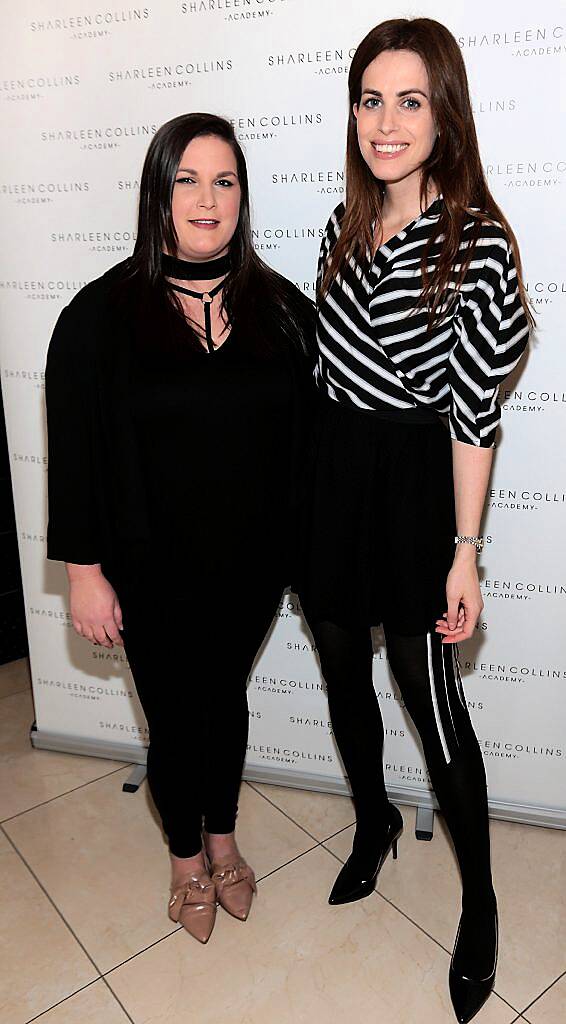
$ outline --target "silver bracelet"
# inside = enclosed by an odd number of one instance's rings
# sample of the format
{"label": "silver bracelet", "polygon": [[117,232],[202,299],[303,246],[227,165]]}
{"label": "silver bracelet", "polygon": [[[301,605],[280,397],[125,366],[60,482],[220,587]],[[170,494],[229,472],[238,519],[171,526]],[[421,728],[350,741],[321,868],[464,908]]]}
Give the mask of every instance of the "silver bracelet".
{"label": "silver bracelet", "polygon": [[478,553],[481,553],[484,545],[484,540],[483,536],[469,536],[457,535],[455,538],[455,544],[465,543],[468,544],[474,544]]}

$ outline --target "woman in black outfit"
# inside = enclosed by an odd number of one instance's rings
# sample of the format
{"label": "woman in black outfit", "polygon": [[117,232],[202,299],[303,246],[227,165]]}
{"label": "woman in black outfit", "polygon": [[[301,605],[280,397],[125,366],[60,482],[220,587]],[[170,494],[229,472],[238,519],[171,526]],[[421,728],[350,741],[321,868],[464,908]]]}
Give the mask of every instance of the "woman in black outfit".
{"label": "woman in black outfit", "polygon": [[[387,797],[382,768],[383,727],[372,679],[371,625],[383,624],[389,661],[406,706],[420,734],[432,783],[454,843],[463,882],[462,913],[450,971],[451,994],[458,1021],[470,1021],[492,990],[497,954],[497,911],[491,876],[488,812],[484,764],[467,709],[459,673],[456,644],[472,636],[482,605],[475,558],[483,543],[479,531],[499,415],[497,389],[522,354],[528,339],[529,317],[514,234],[489,192],[481,166],[464,65],[457,42],[444,26],[428,19],[397,19],[377,25],[358,46],[349,73],[350,112],[347,142],[347,198],[329,220],[319,262],[318,361],[316,374],[321,398],[317,427],[310,551],[301,597],[321,660],[335,735],[353,793],[357,822],[352,853],[336,880],[329,902],[345,903],[370,894],[389,849],[395,854],[403,818]],[[450,434],[438,415],[448,415]]]}
{"label": "woman in black outfit", "polygon": [[295,544],[287,524],[297,521],[302,488],[298,469],[307,421],[314,356],[314,307],[295,287],[260,261],[252,246],[245,159],[228,121],[208,114],[188,114],[168,122],[157,132],[147,153],[141,180],[137,242],[133,256],[85,287],[59,317],[49,349],[46,376],[49,448],[49,510],[48,557],[67,562],[73,623],[79,635],[107,647],[123,641],[149,728],[148,781],[169,842],[172,870],[171,917],[204,943],[213,929],[217,900],[234,916],[246,919],[255,887],[254,873],[239,854],[234,835],[238,794],[248,734],[247,679],[282,592],[292,579]]}

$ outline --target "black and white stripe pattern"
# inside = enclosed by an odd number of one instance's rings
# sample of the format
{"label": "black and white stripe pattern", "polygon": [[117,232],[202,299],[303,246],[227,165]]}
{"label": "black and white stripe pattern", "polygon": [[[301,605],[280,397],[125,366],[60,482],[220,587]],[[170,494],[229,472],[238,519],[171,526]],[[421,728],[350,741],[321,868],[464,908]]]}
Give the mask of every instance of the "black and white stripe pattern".
{"label": "black and white stripe pattern", "polygon": [[[371,410],[385,403],[400,409],[423,405],[448,415],[452,439],[484,447],[493,446],[500,415],[498,388],[518,361],[527,344],[529,331],[527,319],[520,300],[512,249],[501,226],[483,223],[477,245],[458,298],[446,319],[427,334],[427,309],[415,310],[422,289],[421,256],[440,215],[442,200],[439,196],[424,213],[377,250],[374,259],[363,266],[351,259],[344,273],[338,275],[319,305],[317,328],[319,352],[317,379],[332,399]],[[320,283],[327,259],[338,239],[344,208],[342,203],[330,217],[322,244],[317,275]],[[432,246],[427,268],[432,274],[441,251],[442,235]],[[468,245],[474,221],[470,218],[464,228],[460,249],[463,254]],[[460,264],[453,267],[449,290],[453,296]]]}
{"label": "black and white stripe pattern", "polygon": [[439,740],[446,763],[450,763],[460,746],[459,729],[464,714],[466,723],[469,719],[468,709],[453,644],[443,644],[438,642],[438,636],[426,633],[428,677],[434,717]]}

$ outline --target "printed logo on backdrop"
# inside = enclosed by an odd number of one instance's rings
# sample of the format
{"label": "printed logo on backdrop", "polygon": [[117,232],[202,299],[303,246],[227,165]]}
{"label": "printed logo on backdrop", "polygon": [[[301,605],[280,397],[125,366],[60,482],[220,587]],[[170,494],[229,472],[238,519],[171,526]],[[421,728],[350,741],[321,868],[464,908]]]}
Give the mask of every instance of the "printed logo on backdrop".
{"label": "printed logo on backdrop", "polygon": [[194,61],[188,60],[172,63],[137,66],[128,66],[108,71],[108,81],[119,86],[140,85],[152,90],[162,90],[186,88],[193,84],[195,80],[205,76],[227,73],[233,70],[233,58],[212,56]]}
{"label": "printed logo on backdrop", "polygon": [[294,281],[295,285],[300,290],[306,295],[314,299],[316,295],[316,281]]}
{"label": "printed logo on backdrop", "polygon": [[532,741],[524,742],[506,738],[498,738],[483,739],[479,741],[485,758],[497,758],[512,761],[529,759],[552,760],[564,757],[564,748],[557,746],[540,745]]}
{"label": "printed logo on backdrop", "polygon": [[253,759],[291,765],[300,765],[304,768],[308,767],[310,763],[313,767],[317,764],[334,764],[336,759],[332,754],[326,754],[309,751],[296,747],[273,744],[258,744],[250,743],[247,747],[248,756],[252,755]]}
{"label": "printed logo on backdrop", "polygon": [[280,618],[285,618],[287,619],[301,614],[301,609],[300,602],[297,596],[290,593],[291,592],[286,592],[280,601],[275,617],[275,619]]}
{"label": "printed logo on backdrop", "polygon": [[42,690],[56,690],[69,699],[96,702],[103,700],[132,701],[134,697],[133,691],[119,687],[113,687],[105,684],[76,680],[65,680],[49,678],[39,676],[34,679]]}
{"label": "printed logo on backdrop", "polygon": [[525,283],[525,287],[532,302],[537,306],[546,306],[565,299],[566,297],[566,280],[544,279]]}
{"label": "printed logo on backdrop", "polygon": [[180,6],[181,14],[189,16],[203,16],[210,15],[224,21],[235,22],[263,20],[280,12],[281,5],[288,4],[290,0],[183,0]]}
{"label": "printed logo on backdrop", "polygon": [[527,189],[540,190],[551,189],[564,184],[566,168],[566,160],[534,160],[528,161],[497,163],[489,163],[485,165],[485,173],[493,184],[514,190]]}
{"label": "printed logo on backdrop", "polygon": [[332,724],[330,720],[311,716],[289,715],[288,720],[290,725],[297,729],[302,729],[308,732],[313,730],[318,731],[322,730],[325,735],[332,735]]}
{"label": "printed logo on backdrop", "polygon": [[90,185],[88,181],[52,181],[26,182],[18,182],[0,183],[0,199],[18,205],[44,205],[67,200],[72,196],[82,196],[89,193]]}
{"label": "printed logo on backdrop", "polygon": [[37,622],[41,621],[66,628],[73,628],[71,616],[69,612],[57,606],[51,606],[45,603],[28,605],[27,610],[29,616],[32,621]]}
{"label": "printed logo on backdrop", "polygon": [[271,141],[300,128],[312,128],[323,124],[323,113],[310,113],[294,112],[285,114],[271,113],[265,113],[240,116],[236,118],[229,118],[236,134],[237,139],[241,142],[258,141]]}
{"label": "printed logo on backdrop", "polygon": [[76,40],[86,40],[107,39],[118,29],[131,29],[140,24],[149,20],[152,14],[149,7],[129,7],[125,8],[103,8],[86,13],[81,8],[62,17],[48,17],[31,21],[28,27],[33,36],[45,38],[62,36],[67,39]]}
{"label": "printed logo on backdrop", "polygon": [[297,641],[293,642],[289,641],[282,641],[282,645],[286,651],[295,654],[303,654],[316,653],[317,649],[313,643],[305,641]]}
{"label": "printed logo on backdrop", "polygon": [[566,584],[536,581],[525,579],[508,579],[486,578],[479,581],[484,599],[491,600],[503,600],[515,602],[522,602],[549,599],[563,599],[566,595]]}
{"label": "printed logo on backdrop", "polygon": [[53,279],[32,279],[0,280],[0,294],[5,293],[14,294],[33,301],[57,301],[65,298],[69,299],[78,291],[88,283],[87,280]]}
{"label": "printed logo on backdrop", "polygon": [[356,46],[348,48],[341,47],[322,50],[311,50],[289,51],[266,55],[266,61],[268,69],[275,69],[288,68],[305,70],[310,74],[321,76],[327,76],[348,75],[351,60],[356,50]]}
{"label": "printed logo on backdrop", "polygon": [[291,696],[300,692],[319,693],[324,693],[324,688],[321,680],[314,681],[302,679],[298,677],[290,678],[276,675],[258,674],[251,674],[248,679],[249,684],[253,690],[259,693],[280,696]]}
{"label": "printed logo on backdrop", "polygon": [[4,366],[2,372],[4,380],[14,381],[23,383],[34,389],[44,389],[45,385],[45,370],[39,369],[8,367]]}
{"label": "printed logo on backdrop", "polygon": [[484,114],[506,114],[518,111],[518,102],[517,98],[487,97],[480,98],[472,98],[472,111],[474,116]]}
{"label": "printed logo on backdrop", "polygon": [[58,92],[73,88],[80,85],[80,78],[78,74],[63,74],[52,76],[39,73],[32,75],[19,77],[11,79],[0,79],[0,97],[8,102],[24,102],[41,100]]}
{"label": "printed logo on backdrop", "polygon": [[319,194],[329,193],[343,195],[345,191],[345,172],[341,170],[323,169],[319,170],[287,170],[271,174],[271,184],[291,188],[291,194],[296,186],[303,186],[314,191]]}
{"label": "printed logo on backdrop", "polygon": [[478,50],[499,50],[503,48],[508,48],[514,57],[544,57],[561,55],[566,53],[566,26],[559,24],[550,24],[517,29],[513,28],[507,28],[502,31],[476,31],[456,37],[461,49]]}
{"label": "printed logo on backdrop", "polygon": [[12,460],[13,464],[18,466],[23,465],[34,468],[42,469],[45,473],[47,470],[47,456],[42,454],[39,452],[12,452]]}
{"label": "printed logo on backdrop", "polygon": [[542,413],[548,410],[566,409],[566,392],[527,390],[504,390],[500,393],[502,409],[508,412]]}
{"label": "printed logo on backdrop", "polygon": [[40,134],[40,141],[51,145],[56,144],[72,145],[81,150],[114,151],[120,148],[123,144],[139,139],[150,139],[159,127],[155,124],[144,124],[140,123],[127,125],[123,124],[97,125],[69,128],[55,127],[42,130]]}
{"label": "printed logo on backdrop", "polygon": [[255,249],[259,251],[267,251],[280,250],[299,241],[310,241],[315,240],[319,245],[324,233],[324,227],[313,227],[305,226],[287,227],[277,225],[273,226],[256,227],[251,230]]}
{"label": "printed logo on backdrop", "polygon": [[90,658],[98,662],[110,663],[109,666],[120,671],[125,668],[129,668],[129,663],[125,653],[120,653],[119,649],[107,650],[109,649],[92,647],[90,653]]}
{"label": "printed logo on backdrop", "polygon": [[34,532],[23,530],[19,530],[18,534],[20,541],[24,544],[30,544],[32,545],[37,544],[44,546],[46,539],[45,534],[38,532]]}
{"label": "printed logo on backdrop", "polygon": [[519,512],[536,512],[542,509],[559,509],[563,514],[566,497],[566,492],[508,488],[489,488],[488,493],[488,507],[492,509]]}
{"label": "printed logo on backdrop", "polygon": [[99,231],[57,231],[49,233],[49,241],[58,247],[71,246],[91,252],[126,253],[131,252],[137,236],[136,232],[129,230],[122,230]]}
{"label": "printed logo on backdrop", "polygon": [[536,680],[557,680],[562,681],[566,680],[566,670],[559,667],[533,664],[504,663],[487,662],[471,660],[463,660],[460,665],[464,670],[476,672],[476,677],[486,681],[519,684]]}
{"label": "printed logo on backdrop", "polygon": [[424,788],[431,789],[428,773],[425,767],[421,767],[399,760],[400,761],[384,762],[384,770],[389,783],[398,783],[415,784]]}
{"label": "printed logo on backdrop", "polygon": [[98,720],[97,727],[100,732],[104,733],[104,738],[112,742],[116,742],[120,737],[124,737],[129,741],[138,740],[145,744],[149,739],[149,730],[147,724],[143,725],[122,722],[109,718],[102,720]]}

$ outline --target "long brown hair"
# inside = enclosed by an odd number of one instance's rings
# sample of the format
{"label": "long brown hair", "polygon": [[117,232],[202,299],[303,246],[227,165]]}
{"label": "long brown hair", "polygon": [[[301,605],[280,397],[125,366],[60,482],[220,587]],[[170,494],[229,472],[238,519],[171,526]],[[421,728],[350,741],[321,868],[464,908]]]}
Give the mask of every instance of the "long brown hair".
{"label": "long brown hair", "polygon": [[[361,102],[363,74],[370,63],[383,51],[408,50],[418,54],[426,67],[429,81],[432,113],[439,135],[428,158],[422,165],[420,196],[422,210],[426,207],[429,184],[432,180],[444,198],[435,237],[430,239],[423,254],[422,271],[424,286],[418,307],[428,306],[430,310],[429,327],[442,316],[439,310],[445,296],[452,269],[457,262],[464,224],[471,216],[478,222],[457,277],[456,292],[460,288],[472,257],[482,221],[500,222],[509,240],[515,260],[520,297],[531,326],[535,323],[522,277],[518,244],[510,225],[489,190],[481,163],[464,62],[456,39],[443,24],[428,18],[400,19],[384,21],[371,30],[359,45],[353,57],[348,78],[349,96],[346,161],[346,200],[340,235],[324,273],[321,289],[323,295],[349,258],[364,259],[367,249],[373,251],[372,225],[383,228],[382,210],[384,187],[372,174],[360,151],[353,105]],[[441,233],[444,237],[439,261],[432,275],[427,274],[427,259],[430,246]]]}

